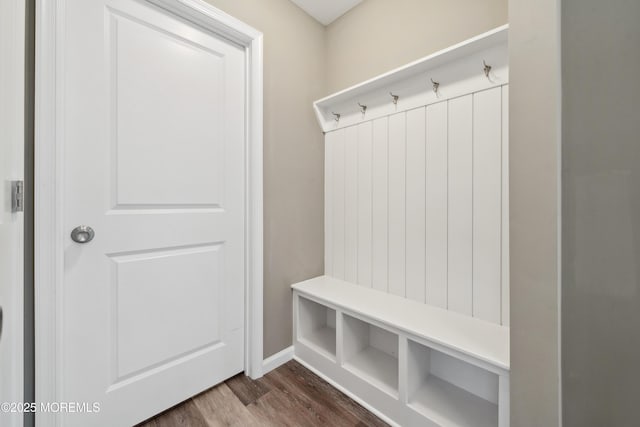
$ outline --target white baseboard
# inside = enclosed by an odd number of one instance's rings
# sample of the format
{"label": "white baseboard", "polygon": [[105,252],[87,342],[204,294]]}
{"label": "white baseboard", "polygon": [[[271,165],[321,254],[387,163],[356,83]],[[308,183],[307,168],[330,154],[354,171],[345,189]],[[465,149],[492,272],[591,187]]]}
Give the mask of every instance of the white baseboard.
{"label": "white baseboard", "polygon": [[293,359],[317,375],[332,386],[340,391],[355,401],[370,412],[388,424],[393,427],[402,427],[390,419],[357,396],[331,379],[326,376],[321,372],[311,366],[301,359],[294,355]]}
{"label": "white baseboard", "polygon": [[262,373],[264,376],[269,372],[288,362],[293,359],[294,355],[294,347],[290,346],[275,354],[263,360]]}

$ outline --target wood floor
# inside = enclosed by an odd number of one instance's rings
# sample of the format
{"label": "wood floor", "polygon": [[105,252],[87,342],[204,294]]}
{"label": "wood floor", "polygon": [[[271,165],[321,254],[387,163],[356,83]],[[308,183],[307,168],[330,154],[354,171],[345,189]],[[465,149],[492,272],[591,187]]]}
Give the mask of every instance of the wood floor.
{"label": "wood floor", "polygon": [[295,361],[291,361],[255,381],[241,374],[139,425],[138,427],[167,427],[188,426],[193,427],[236,426],[240,427],[249,426],[298,427],[319,426],[344,427],[388,426],[364,408]]}

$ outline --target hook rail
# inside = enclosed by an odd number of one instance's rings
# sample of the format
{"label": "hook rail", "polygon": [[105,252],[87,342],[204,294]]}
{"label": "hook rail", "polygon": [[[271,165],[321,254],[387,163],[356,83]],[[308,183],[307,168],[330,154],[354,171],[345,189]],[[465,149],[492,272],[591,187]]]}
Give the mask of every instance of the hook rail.
{"label": "hook rail", "polygon": [[490,73],[492,69],[492,66],[487,64],[486,63],[484,59],[483,61],[484,68],[483,70],[485,75],[487,79],[490,79]]}
{"label": "hook rail", "polygon": [[433,92],[437,95],[438,95],[440,83],[435,81],[431,78],[430,79],[430,80],[432,84]]}

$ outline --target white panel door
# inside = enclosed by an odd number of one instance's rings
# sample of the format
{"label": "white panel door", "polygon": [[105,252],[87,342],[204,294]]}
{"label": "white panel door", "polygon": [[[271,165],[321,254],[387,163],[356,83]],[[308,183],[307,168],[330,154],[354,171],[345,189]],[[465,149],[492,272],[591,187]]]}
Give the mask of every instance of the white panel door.
{"label": "white panel door", "polygon": [[[24,40],[25,2],[18,0],[1,0],[0,5],[0,94],[0,308],[2,314],[0,324],[0,402],[22,402],[24,398],[22,384],[23,368],[23,241],[23,212],[12,212],[11,181],[24,180]],[[22,426],[23,413],[0,410],[0,427]]]}
{"label": "white panel door", "polygon": [[472,95],[468,95],[449,101],[448,140],[448,180],[449,186],[448,209],[449,216],[448,227],[448,309],[472,316],[472,246],[472,224],[473,216],[472,212],[473,176],[473,144]]}
{"label": "white panel door", "polygon": [[502,97],[501,87],[474,93],[473,118],[473,316],[496,323],[501,321],[501,237],[502,207],[501,199],[502,187],[502,146],[501,142],[502,124],[502,113],[501,109]]}
{"label": "white panel door", "polygon": [[[59,308],[61,319],[61,401],[99,403],[101,412],[62,414],[62,426],[131,426],[244,370],[244,324],[245,118],[245,57],[243,49],[148,5],[134,0],[67,0],[65,4],[65,53],[61,91],[64,138],[64,276]],[[70,231],[83,224],[96,230],[94,239],[84,244],[71,240]]]}

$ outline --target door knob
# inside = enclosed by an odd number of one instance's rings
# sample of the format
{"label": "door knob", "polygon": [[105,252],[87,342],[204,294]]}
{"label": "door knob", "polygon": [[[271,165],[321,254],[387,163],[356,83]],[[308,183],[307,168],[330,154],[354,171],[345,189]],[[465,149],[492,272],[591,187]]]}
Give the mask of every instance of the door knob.
{"label": "door knob", "polygon": [[95,233],[93,229],[89,226],[82,225],[73,229],[71,233],[71,238],[74,242],[83,244],[91,241],[94,237]]}

